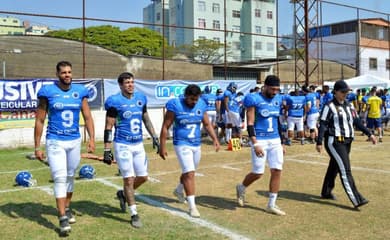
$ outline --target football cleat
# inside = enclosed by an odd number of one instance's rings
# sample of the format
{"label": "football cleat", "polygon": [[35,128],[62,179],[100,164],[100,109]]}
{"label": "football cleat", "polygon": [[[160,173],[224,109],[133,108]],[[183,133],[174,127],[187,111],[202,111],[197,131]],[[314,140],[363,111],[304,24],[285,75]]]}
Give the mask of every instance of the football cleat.
{"label": "football cleat", "polygon": [[123,190],[118,190],[116,194],[120,204],[120,209],[121,207],[122,212],[126,212],[126,202],[127,204],[126,200]]}
{"label": "football cleat", "polygon": [[130,222],[133,227],[138,228],[142,227],[142,223],[138,215],[137,214],[132,216],[131,215],[131,220]]}
{"label": "football cleat", "polygon": [[245,188],[243,188],[243,185],[239,184],[237,184],[236,187],[236,192],[237,202],[239,206],[243,207],[245,204]]}
{"label": "football cleat", "polygon": [[71,209],[70,208],[66,208],[65,211],[65,213],[68,218],[68,222],[71,224],[76,223],[76,220],[73,214]]}
{"label": "football cleat", "polygon": [[276,206],[269,206],[266,208],[266,212],[281,216],[283,216],[287,214],[279,208],[279,207],[275,205]]}
{"label": "football cleat", "polygon": [[189,209],[189,214],[191,217],[198,218],[200,217],[200,214],[196,206],[193,206],[195,207]]}
{"label": "football cleat", "polygon": [[60,233],[66,235],[70,232],[71,232],[71,227],[69,223],[68,217],[65,215],[60,217],[59,217]]}
{"label": "football cleat", "polygon": [[187,202],[183,192],[179,192],[175,189],[173,192],[173,195],[176,196],[176,197],[180,203],[185,203]]}

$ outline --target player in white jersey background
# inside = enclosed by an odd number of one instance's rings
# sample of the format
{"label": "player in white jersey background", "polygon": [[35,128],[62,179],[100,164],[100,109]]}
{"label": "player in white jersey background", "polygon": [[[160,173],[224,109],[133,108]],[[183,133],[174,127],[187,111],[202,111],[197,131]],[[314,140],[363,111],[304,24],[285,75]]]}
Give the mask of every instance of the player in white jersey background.
{"label": "player in white jersey background", "polygon": [[135,84],[134,75],[128,72],[124,72],[118,76],[118,82],[121,92],[108,97],[105,103],[106,115],[106,120],[104,134],[104,162],[110,165],[114,157],[111,151],[112,133],[112,128],[115,127],[114,145],[115,157],[121,174],[123,178],[123,190],[119,190],[117,193],[122,211],[126,211],[126,203],[127,203],[131,218],[130,222],[132,226],[138,228],[142,226],[137,210],[135,198],[135,190],[149,179],[147,170],[148,164],[144,147],[143,142],[142,121],[153,140],[153,148],[157,147],[157,152],[159,147],[159,141],[147,111],[147,98],[143,93],[134,91]]}
{"label": "player in white jersey background", "polygon": [[[207,104],[200,98],[201,90],[196,84],[191,84],[186,87],[184,96],[169,100],[166,105],[167,112],[166,112],[160,135],[160,144],[161,146],[159,154],[164,160],[167,157],[166,142],[169,127],[173,124],[173,144],[182,172],[180,178],[180,182],[174,191],[174,195],[178,198],[180,202],[188,202],[190,216],[195,217],[201,217],[195,203],[195,171],[200,161],[201,153],[201,124],[203,124],[212,140],[216,151],[220,148],[219,142],[212,126],[209,121],[207,113]],[[186,198],[184,197],[183,190],[186,192]]]}
{"label": "player in white jersey background", "polygon": [[44,154],[40,145],[46,115],[48,115],[48,123],[46,135],[46,152],[52,178],[54,182],[54,193],[56,200],[60,225],[60,233],[66,234],[70,232],[71,228],[69,224],[76,222],[71,210],[70,205],[73,194],[74,182],[74,174],[80,162],[80,149],[81,139],[79,129],[79,117],[81,111],[89,137],[88,152],[93,152],[95,149],[95,140],[94,125],[87,99],[88,95],[88,91],[84,86],[76,84],[72,84],[72,66],[70,62],[62,61],[56,65],[56,74],[59,80],[51,85],[45,85],[39,90],[38,95],[39,102],[36,116],[34,132],[35,154],[38,159],[43,160]]}

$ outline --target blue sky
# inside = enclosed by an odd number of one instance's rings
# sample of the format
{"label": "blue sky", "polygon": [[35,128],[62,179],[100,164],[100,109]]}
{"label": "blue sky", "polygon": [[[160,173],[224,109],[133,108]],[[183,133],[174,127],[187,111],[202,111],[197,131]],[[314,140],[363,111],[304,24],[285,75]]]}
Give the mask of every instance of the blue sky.
{"label": "blue sky", "polygon": [[[0,11],[1,16],[10,15],[3,12],[14,12],[43,15],[51,15],[78,17],[82,17],[82,10],[83,0],[29,0],[1,0]],[[85,0],[86,10],[86,17],[91,18],[108,19],[113,20],[142,23],[143,8],[151,2],[150,0]],[[348,20],[357,19],[357,10],[352,8],[337,6],[322,2],[322,20],[323,24]],[[24,21],[29,21],[33,24],[39,24],[48,26],[55,30],[82,27],[82,21],[78,20],[60,19],[33,16],[17,15],[12,15]],[[390,14],[390,0],[325,0],[328,2],[332,2]],[[279,4],[279,35],[284,34],[291,33],[294,20],[293,11],[294,11],[293,4],[289,4],[290,0],[278,0]],[[370,13],[363,10],[359,10],[359,18],[380,17],[387,19],[387,15]],[[116,23],[98,22],[87,22],[87,25],[99,25],[106,24],[117,25]],[[121,24],[117,24],[123,29],[136,26],[141,26],[143,25]]]}

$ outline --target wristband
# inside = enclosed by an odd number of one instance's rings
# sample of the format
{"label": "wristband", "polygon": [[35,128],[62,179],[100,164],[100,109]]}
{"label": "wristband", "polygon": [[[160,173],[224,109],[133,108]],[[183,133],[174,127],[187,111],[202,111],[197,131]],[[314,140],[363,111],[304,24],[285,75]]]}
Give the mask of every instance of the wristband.
{"label": "wristband", "polygon": [[247,128],[247,130],[249,137],[253,137],[256,136],[255,130],[253,125],[248,125]]}

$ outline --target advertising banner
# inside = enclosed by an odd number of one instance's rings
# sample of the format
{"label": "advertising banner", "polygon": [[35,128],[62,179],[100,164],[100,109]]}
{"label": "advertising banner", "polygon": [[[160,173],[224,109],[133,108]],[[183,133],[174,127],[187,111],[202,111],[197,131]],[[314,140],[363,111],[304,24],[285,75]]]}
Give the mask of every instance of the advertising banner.
{"label": "advertising banner", "polygon": [[[219,88],[225,91],[228,85],[231,81],[227,80],[214,80],[200,81],[178,80],[153,81],[151,80],[142,80],[136,79],[135,87],[135,91],[139,91],[145,94],[148,100],[148,107],[155,108],[160,107],[164,107],[166,103],[169,99],[177,97],[184,93],[185,88],[190,84],[195,84],[199,86],[202,90],[207,86],[211,87],[212,93],[216,93]],[[106,100],[109,96],[120,92],[117,80],[113,79],[104,79],[104,99]],[[256,86],[256,80],[233,80],[238,86],[237,92],[249,93],[250,89]]]}

